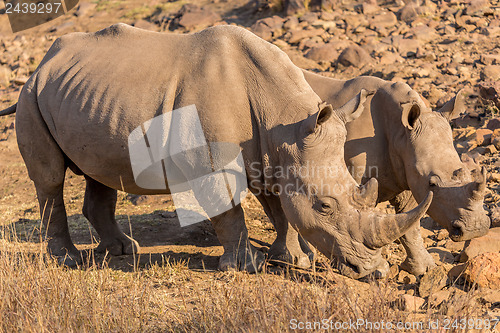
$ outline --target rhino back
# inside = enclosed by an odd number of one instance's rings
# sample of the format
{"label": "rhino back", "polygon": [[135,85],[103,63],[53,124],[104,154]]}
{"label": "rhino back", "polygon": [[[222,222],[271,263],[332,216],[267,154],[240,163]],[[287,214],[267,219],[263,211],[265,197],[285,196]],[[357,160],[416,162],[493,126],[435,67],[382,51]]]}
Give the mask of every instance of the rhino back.
{"label": "rhino back", "polygon": [[251,151],[248,155],[255,159],[258,152],[256,120],[252,109],[261,108],[260,120],[283,119],[269,112],[270,108],[290,103],[290,97],[306,92],[302,99],[312,105],[317,97],[291,62],[279,49],[241,28],[231,27],[213,27],[196,34],[182,35],[154,33],[119,24],[95,33],[86,34],[78,33],[65,36],[55,42],[30,80],[28,89],[22,92],[36,94],[38,108],[54,139],[72,162],[86,174],[111,187],[120,187],[122,181],[133,188],[133,182],[127,143],[128,135],[137,127],[156,116],[192,104],[196,105],[203,130],[208,142],[234,142]]}

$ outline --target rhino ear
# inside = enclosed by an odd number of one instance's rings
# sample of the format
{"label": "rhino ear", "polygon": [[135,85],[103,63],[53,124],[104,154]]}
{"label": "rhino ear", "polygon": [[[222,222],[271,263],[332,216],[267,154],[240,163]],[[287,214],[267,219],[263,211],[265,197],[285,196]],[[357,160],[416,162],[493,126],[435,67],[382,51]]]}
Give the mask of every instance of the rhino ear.
{"label": "rhino ear", "polygon": [[421,112],[421,108],[419,104],[414,102],[411,102],[407,103],[401,104],[402,108],[402,118],[401,120],[403,125],[410,130],[412,130]]}
{"label": "rhino ear", "polygon": [[320,106],[321,110],[305,119],[304,126],[306,133],[313,133],[316,129],[319,126],[324,123],[329,119],[330,119],[333,113],[333,109],[331,105],[329,104],[323,104]]}
{"label": "rhino ear", "polygon": [[362,88],[359,94],[358,94],[341,107],[335,111],[339,117],[339,118],[343,120],[345,124],[352,121],[356,119],[363,113],[364,109],[365,102],[367,98],[375,93],[374,91],[368,91]]}
{"label": "rhino ear", "polygon": [[461,113],[465,112],[465,103],[466,93],[462,88],[457,94],[457,95],[443,105],[438,111],[444,118],[450,121],[458,117]]}

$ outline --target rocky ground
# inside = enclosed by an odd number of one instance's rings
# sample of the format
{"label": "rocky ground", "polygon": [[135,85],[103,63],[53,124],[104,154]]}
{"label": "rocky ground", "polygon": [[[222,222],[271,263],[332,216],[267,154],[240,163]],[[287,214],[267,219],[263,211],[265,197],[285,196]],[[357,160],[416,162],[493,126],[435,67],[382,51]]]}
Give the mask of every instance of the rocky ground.
{"label": "rocky ground", "polygon": [[[428,217],[422,220],[422,233],[426,246],[439,265],[422,277],[415,277],[397,269],[405,252],[400,244],[394,244],[385,250],[391,264],[391,273],[387,281],[399,291],[395,305],[405,311],[417,311],[421,308],[436,309],[444,314],[458,313],[460,309],[445,301],[468,298],[472,289],[480,288],[474,299],[484,315],[500,317],[500,185],[500,2],[495,0],[403,1],[337,1],[330,10],[305,12],[289,16],[284,15],[279,1],[156,1],[116,1],[83,2],[68,14],[39,27],[15,34],[10,32],[6,15],[0,16],[0,86],[1,106],[6,107],[15,102],[20,90],[54,40],[59,36],[74,31],[94,31],[118,22],[125,22],[145,29],[177,33],[192,32],[216,24],[237,24],[245,27],[284,50],[298,66],[337,78],[346,79],[361,75],[373,75],[387,80],[405,82],[422,95],[432,109],[437,109],[463,89],[467,97],[463,115],[453,121],[453,133],[457,149],[463,161],[472,167],[485,166],[488,171],[488,192],[485,198],[485,207],[492,218],[492,228],[487,236],[467,242],[452,243],[445,232]],[[128,229],[130,219],[134,236],[143,247],[142,268],[153,262],[161,262],[165,256],[180,260],[190,260],[190,269],[215,269],[221,251],[210,225],[206,223],[182,229],[178,226],[170,196],[140,197],[120,194],[118,208],[119,222]],[[38,212],[34,191],[16,147],[14,116],[0,119],[0,209],[3,223],[16,233],[26,247],[37,248]],[[81,248],[90,247],[95,240],[80,210],[83,198],[83,181],[70,173],[67,178],[66,198],[73,237]],[[254,198],[250,198],[245,203],[250,234],[264,246],[272,242],[275,232]],[[130,268],[131,258],[112,258],[111,267]]]}

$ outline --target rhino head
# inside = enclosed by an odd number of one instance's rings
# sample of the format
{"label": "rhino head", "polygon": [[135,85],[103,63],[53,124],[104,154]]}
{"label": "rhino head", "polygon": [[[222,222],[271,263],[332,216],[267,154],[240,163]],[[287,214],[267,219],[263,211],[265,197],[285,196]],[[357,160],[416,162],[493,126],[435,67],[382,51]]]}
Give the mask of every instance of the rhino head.
{"label": "rhino head", "polygon": [[390,141],[398,153],[399,160],[393,163],[399,165],[404,173],[408,185],[417,201],[423,200],[429,190],[435,195],[433,201],[427,212],[435,221],[447,229],[453,241],[463,241],[486,234],[490,226],[490,220],[483,207],[483,200],[486,188],[486,170],[469,170],[461,161],[457,152],[454,147],[451,127],[449,121],[460,114],[463,110],[463,93],[461,92],[438,111],[433,111],[425,105],[419,95],[404,84],[398,83],[391,85],[391,91],[381,95],[387,107],[393,107],[400,110],[400,119],[399,126],[394,125],[401,130],[395,130]]}
{"label": "rhino head", "polygon": [[343,158],[346,133],[345,124],[359,116],[363,111],[363,104],[370,93],[362,89],[361,93],[337,110],[333,110],[330,105],[323,105],[319,111],[301,122],[295,144],[285,144],[279,149],[286,152],[281,156],[291,156],[292,160],[281,161],[293,169],[291,177],[280,177],[280,200],[287,218],[303,237],[330,259],[336,258],[342,274],[354,278],[360,278],[378,270],[383,274],[389,268],[387,263],[382,257],[381,248],[401,237],[412,225],[422,217],[432,201],[432,196],[430,192],[418,207],[407,213],[395,215],[384,214],[374,209],[378,194],[377,180],[373,178],[359,187],[348,171]]}

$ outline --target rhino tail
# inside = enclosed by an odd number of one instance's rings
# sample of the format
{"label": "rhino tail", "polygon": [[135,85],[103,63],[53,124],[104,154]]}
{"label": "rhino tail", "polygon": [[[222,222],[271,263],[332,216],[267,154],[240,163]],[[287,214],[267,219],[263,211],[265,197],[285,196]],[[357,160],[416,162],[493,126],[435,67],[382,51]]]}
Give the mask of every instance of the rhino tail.
{"label": "rhino tail", "polygon": [[4,110],[0,111],[0,117],[12,114],[16,112],[17,104],[17,103],[13,105]]}

